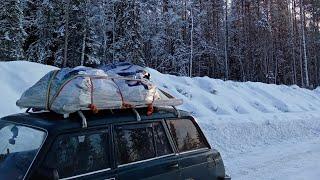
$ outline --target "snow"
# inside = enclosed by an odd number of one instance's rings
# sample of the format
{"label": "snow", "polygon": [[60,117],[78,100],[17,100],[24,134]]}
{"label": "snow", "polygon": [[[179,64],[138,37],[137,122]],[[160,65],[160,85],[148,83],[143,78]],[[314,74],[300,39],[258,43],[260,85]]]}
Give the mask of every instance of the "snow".
{"label": "snow", "polygon": [[[163,89],[184,100],[185,104],[178,108],[192,112],[204,131],[211,145],[220,151],[224,159],[228,174],[234,179],[282,179],[286,180],[305,179],[317,179],[320,175],[320,165],[318,161],[320,157],[320,115],[320,87],[312,91],[295,86],[273,85],[250,82],[241,83],[237,82],[217,80],[206,77],[189,78],[162,74],[152,69],[148,69],[153,80]],[[33,84],[49,71],[56,68],[33,63],[20,61],[0,63],[0,91],[1,95],[0,110],[0,117],[22,111],[15,106],[15,102],[20,96],[22,92]]]}
{"label": "snow", "polygon": [[13,62],[0,62],[0,84],[1,82],[0,91],[1,98],[0,107],[1,111],[0,112],[0,117],[15,113],[21,111],[15,104],[18,99],[25,90],[31,86],[36,82],[49,71],[57,68],[51,66],[47,66],[35,63],[28,62],[22,61],[15,61]]}
{"label": "snow", "polygon": [[252,152],[240,154],[233,158],[232,163],[229,165],[235,175],[233,179],[238,179],[245,180],[252,179],[295,180],[315,180],[319,179],[320,175],[320,165],[319,161],[320,157],[320,152],[319,137],[314,139],[309,140],[302,142],[285,142],[280,145],[274,145],[270,147],[264,148],[260,148]]}

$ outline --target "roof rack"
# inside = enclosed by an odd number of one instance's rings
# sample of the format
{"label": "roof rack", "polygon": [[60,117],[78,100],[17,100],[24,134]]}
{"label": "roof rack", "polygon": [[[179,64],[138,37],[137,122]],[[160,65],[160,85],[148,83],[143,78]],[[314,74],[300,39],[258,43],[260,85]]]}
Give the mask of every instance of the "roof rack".
{"label": "roof rack", "polygon": [[[85,116],[81,110],[79,111],[77,111],[77,113],[81,118],[82,128],[87,128],[88,126],[87,120]],[[137,121],[141,121],[141,117],[137,110],[134,108],[132,108],[133,111],[136,116]],[[64,117],[65,118],[69,117],[69,114],[65,114]]]}
{"label": "roof rack", "polygon": [[[81,110],[79,111],[77,111],[77,113],[81,118],[82,128],[86,128],[88,127],[87,122],[87,120],[85,116]],[[138,111],[134,108],[132,108],[132,110],[136,116],[136,120],[139,121],[143,120],[142,119]],[[175,114],[176,114],[178,118],[181,118],[181,114],[179,110],[174,106],[171,107],[175,110]],[[65,118],[69,117],[69,114],[65,114],[64,116]]]}
{"label": "roof rack", "polygon": [[141,121],[141,117],[137,110],[134,108],[132,109],[136,116],[137,121]]}
{"label": "roof rack", "polygon": [[[87,128],[88,126],[87,119],[83,113],[82,110],[80,110],[76,112],[79,116],[81,118],[81,122],[82,128]],[[136,117],[137,122],[138,121],[141,121],[142,119],[140,114],[139,113],[136,108],[131,108]],[[179,110],[175,107],[177,106],[171,106],[175,112],[174,112],[178,118],[181,118],[181,114]],[[28,108],[26,111],[26,113],[33,113],[30,111],[33,111],[33,108]],[[63,114],[64,119],[65,118],[67,118],[71,115],[69,114]],[[44,111],[34,111],[35,113],[39,112],[39,113]],[[107,110],[111,110],[113,109],[109,109]]]}
{"label": "roof rack", "polygon": [[77,111],[78,115],[81,117],[82,121],[82,128],[87,128],[87,120],[83,113],[81,112],[83,111]]}
{"label": "roof rack", "polygon": [[178,118],[181,118],[181,114],[179,110],[174,106],[172,106],[175,111]]}

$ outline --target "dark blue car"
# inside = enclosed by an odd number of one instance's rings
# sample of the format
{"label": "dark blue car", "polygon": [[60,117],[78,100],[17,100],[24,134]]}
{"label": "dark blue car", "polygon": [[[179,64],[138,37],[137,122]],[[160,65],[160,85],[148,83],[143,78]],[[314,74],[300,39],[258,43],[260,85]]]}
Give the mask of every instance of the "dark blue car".
{"label": "dark blue car", "polygon": [[74,179],[103,180],[108,179],[112,180],[119,179],[123,180],[146,179],[154,180],[177,179],[221,180],[230,178],[226,176],[223,161],[218,151],[211,148],[207,140],[192,116],[183,111],[178,111],[168,108],[156,108],[152,116],[144,116],[147,110],[143,108],[136,111],[126,110],[107,110],[94,114],[90,112],[84,112],[87,122],[87,127],[83,128],[80,117],[76,114],[71,114],[69,118],[64,118],[60,115],[50,112],[26,113],[8,116],[0,119],[0,179],[20,180],[25,179],[31,180],[60,179],[65,180]]}

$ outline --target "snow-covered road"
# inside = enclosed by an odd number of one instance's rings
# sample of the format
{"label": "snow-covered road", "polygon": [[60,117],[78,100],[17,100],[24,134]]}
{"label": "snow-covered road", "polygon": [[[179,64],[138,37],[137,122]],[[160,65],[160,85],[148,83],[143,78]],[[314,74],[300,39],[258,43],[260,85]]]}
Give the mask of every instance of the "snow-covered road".
{"label": "snow-covered road", "polygon": [[228,166],[229,173],[230,173],[234,180],[248,180],[253,179],[262,180],[318,180],[320,177],[320,137],[309,140],[305,140],[304,142],[290,142],[282,143],[278,145],[273,145],[269,147],[260,148],[250,152],[238,154],[235,154],[231,157],[225,159],[225,162]]}

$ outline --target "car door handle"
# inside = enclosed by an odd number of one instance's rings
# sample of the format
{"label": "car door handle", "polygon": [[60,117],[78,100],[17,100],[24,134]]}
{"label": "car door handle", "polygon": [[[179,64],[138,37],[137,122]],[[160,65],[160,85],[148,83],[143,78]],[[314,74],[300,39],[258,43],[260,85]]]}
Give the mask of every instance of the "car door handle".
{"label": "car door handle", "polygon": [[170,169],[178,169],[179,168],[179,164],[177,163],[173,163],[175,164],[171,164],[167,167]]}

